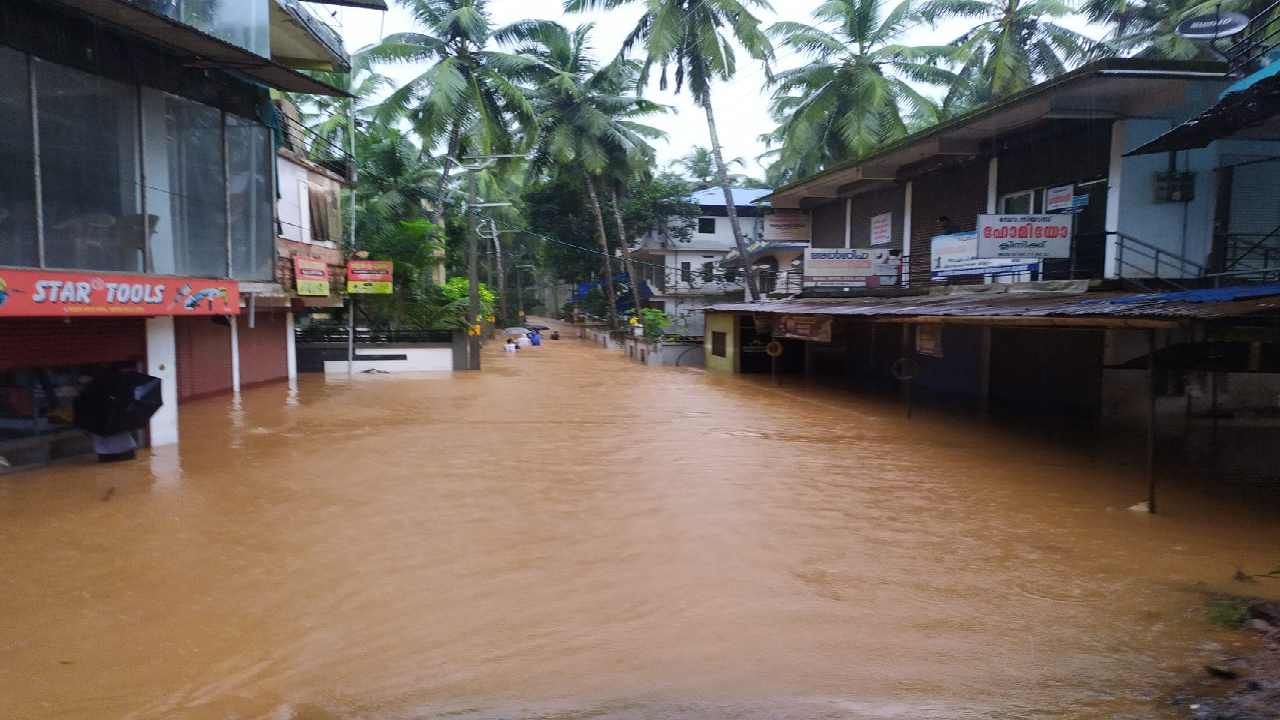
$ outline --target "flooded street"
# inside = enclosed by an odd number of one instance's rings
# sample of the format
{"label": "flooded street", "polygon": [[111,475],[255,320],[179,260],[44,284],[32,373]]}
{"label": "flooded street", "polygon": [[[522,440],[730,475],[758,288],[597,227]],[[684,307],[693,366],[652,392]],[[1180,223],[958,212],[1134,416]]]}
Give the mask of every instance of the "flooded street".
{"label": "flooded street", "polygon": [[[439,718],[1175,718],[1166,693],[1218,644],[1240,639],[1205,622],[1205,591],[1241,591],[1235,569],[1263,572],[1280,563],[1280,528],[1271,509],[1170,486],[1156,518],[1125,510],[1146,495],[1140,472],[1028,437],[1014,439],[974,423],[926,414],[908,422],[895,404],[679,370],[648,369],[571,339],[509,357],[490,351],[483,374],[428,377],[358,376],[352,385],[305,375],[295,396],[282,384],[182,406],[182,449],[145,453],[134,465],[73,464],[0,479],[0,719]],[[1246,587],[1245,592],[1280,591],[1278,583]]]}

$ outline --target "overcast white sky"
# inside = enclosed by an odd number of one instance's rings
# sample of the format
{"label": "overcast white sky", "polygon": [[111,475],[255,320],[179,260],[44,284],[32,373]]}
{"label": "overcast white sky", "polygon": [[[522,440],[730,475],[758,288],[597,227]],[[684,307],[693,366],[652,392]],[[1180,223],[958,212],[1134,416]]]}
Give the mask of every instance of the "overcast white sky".
{"label": "overcast white sky", "polygon": [[[756,159],[765,149],[758,136],[773,130],[773,124],[768,113],[768,92],[763,89],[765,78],[763,69],[740,53],[738,77],[715,87],[713,98],[721,136],[727,158],[742,157],[752,174],[761,174]],[[500,26],[526,18],[554,19],[570,27],[594,21],[593,45],[602,60],[612,57],[641,12],[642,3],[614,11],[569,16],[562,11],[562,0],[492,0],[490,6],[495,24]],[[390,0],[391,10],[385,13],[359,9],[312,5],[313,10],[341,31],[350,52],[380,40],[383,35],[415,29],[412,19],[394,0]],[[656,117],[651,122],[668,133],[667,141],[656,145],[662,165],[685,154],[695,145],[709,145],[704,114],[683,94],[659,93],[655,85],[646,92],[651,99],[674,106],[674,113]],[[774,0],[775,12],[761,14],[761,19],[767,24],[779,19],[812,22],[811,13],[822,0]],[[966,28],[964,20],[947,22],[935,29],[927,26],[916,27],[906,35],[905,42],[916,44],[942,44],[952,39]],[[382,67],[382,71],[399,82],[412,77],[422,69],[394,65]],[[791,68],[801,63],[797,58],[783,54],[778,59],[777,68]],[[1097,37],[1099,32],[1082,21],[1067,22],[1072,28]]]}

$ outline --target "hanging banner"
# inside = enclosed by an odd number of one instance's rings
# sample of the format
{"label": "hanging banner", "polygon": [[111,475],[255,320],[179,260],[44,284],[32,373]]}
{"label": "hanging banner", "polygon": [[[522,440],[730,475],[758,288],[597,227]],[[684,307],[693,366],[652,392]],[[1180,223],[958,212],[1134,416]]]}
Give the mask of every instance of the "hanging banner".
{"label": "hanging banner", "polygon": [[764,228],[763,241],[771,242],[809,243],[811,239],[811,215],[806,211],[790,209],[776,209],[764,216]]}
{"label": "hanging banner", "polygon": [[295,257],[293,259],[295,274],[295,286],[297,294],[303,296],[328,296],[330,291],[328,266],[324,261]]}
{"label": "hanging banner", "polygon": [[986,274],[1003,275],[1037,271],[1041,268],[1038,260],[1022,258],[980,259],[977,255],[977,240],[973,231],[936,236],[931,239],[931,279],[942,280],[952,276],[965,275],[982,275]]}
{"label": "hanging banner", "polygon": [[1068,185],[1053,187],[1048,188],[1045,192],[1044,203],[1044,208],[1046,213],[1053,213],[1068,210],[1073,206],[1074,192],[1074,185]]}
{"label": "hanging banner", "polygon": [[778,318],[774,325],[773,333],[774,337],[784,337],[824,343],[830,343],[832,338],[832,318],[828,316],[794,315],[783,315]]}
{"label": "hanging banner", "polygon": [[983,214],[978,216],[977,226],[978,250],[977,257],[982,258],[1069,258],[1071,249],[1072,219],[1070,215],[1057,214],[1035,215],[1017,215]]}
{"label": "hanging banner", "polygon": [[205,279],[151,275],[131,275],[35,270],[18,270],[0,269],[0,317],[107,316],[237,315],[240,311],[239,284],[228,279]]}
{"label": "hanging banner", "polygon": [[836,288],[851,287],[876,287],[896,284],[900,264],[898,258],[893,256],[888,249],[844,248],[805,248],[803,286]]}
{"label": "hanging banner", "polygon": [[870,220],[870,245],[874,246],[891,244],[892,240],[892,212],[873,216]]}
{"label": "hanging banner", "polygon": [[348,262],[347,279],[347,290],[349,294],[393,294],[393,261],[351,260]]}

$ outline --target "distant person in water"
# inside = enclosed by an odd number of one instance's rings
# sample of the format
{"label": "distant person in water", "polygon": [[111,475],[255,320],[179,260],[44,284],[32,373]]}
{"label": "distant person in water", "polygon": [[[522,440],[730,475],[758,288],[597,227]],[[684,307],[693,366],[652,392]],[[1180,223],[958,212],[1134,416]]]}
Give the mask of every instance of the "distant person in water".
{"label": "distant person in water", "polygon": [[541,346],[542,342],[542,338],[538,330],[534,330],[529,334],[529,338],[532,346],[536,347]]}
{"label": "distant person in water", "polygon": [[505,352],[510,353],[516,353],[518,348],[516,343],[513,338],[507,338],[504,348]]}

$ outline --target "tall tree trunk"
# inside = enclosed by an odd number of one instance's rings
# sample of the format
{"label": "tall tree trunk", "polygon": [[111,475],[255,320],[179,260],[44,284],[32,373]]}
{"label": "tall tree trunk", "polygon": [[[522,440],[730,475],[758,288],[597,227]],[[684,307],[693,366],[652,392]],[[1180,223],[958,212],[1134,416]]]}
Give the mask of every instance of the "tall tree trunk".
{"label": "tall tree trunk", "polygon": [[588,174],[584,176],[592,211],[596,222],[597,235],[602,249],[602,267],[605,275],[603,285],[607,304],[610,327],[615,330],[620,327],[617,316],[616,299],[609,251],[602,210],[593,178]]}
{"label": "tall tree trunk", "polygon": [[610,186],[611,199],[622,250],[625,270],[628,273],[635,310],[635,316],[640,319],[642,304],[640,288],[640,277],[635,268],[629,245],[629,237],[626,232],[623,216],[616,188]]}
{"label": "tall tree trunk", "polygon": [[709,90],[702,103],[707,119],[712,152],[715,163],[716,179],[723,192],[726,203],[726,212],[730,222],[738,252],[744,267],[748,297],[748,300],[760,300],[755,276],[752,269],[746,241],[738,219],[732,191],[729,181],[727,167],[724,161]]}

